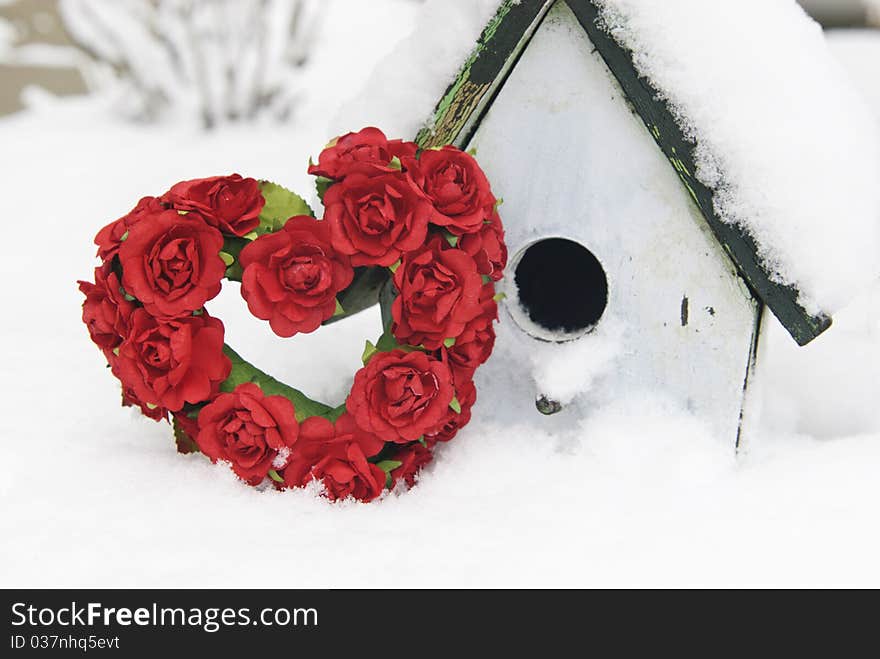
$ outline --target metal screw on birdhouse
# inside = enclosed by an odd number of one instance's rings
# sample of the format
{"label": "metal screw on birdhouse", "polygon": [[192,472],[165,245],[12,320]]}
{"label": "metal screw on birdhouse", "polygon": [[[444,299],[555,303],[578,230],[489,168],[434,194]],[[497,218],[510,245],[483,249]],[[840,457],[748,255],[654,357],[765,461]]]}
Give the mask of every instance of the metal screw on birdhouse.
{"label": "metal screw on birdhouse", "polygon": [[562,410],[562,405],[557,401],[548,398],[547,396],[542,395],[536,399],[536,408],[541,414],[548,415],[556,414]]}

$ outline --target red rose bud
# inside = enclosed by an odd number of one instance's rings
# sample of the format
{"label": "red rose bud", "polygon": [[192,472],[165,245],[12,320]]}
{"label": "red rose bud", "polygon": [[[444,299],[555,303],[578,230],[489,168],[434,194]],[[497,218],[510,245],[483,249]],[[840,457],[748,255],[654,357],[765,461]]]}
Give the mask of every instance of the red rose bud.
{"label": "red rose bud", "polygon": [[280,395],[265,396],[259,387],[252,383],[244,383],[237,386],[232,393],[223,393],[200,411],[198,419],[199,430],[196,440],[201,451],[214,461],[221,460],[229,462],[234,472],[243,480],[256,486],[266,478],[270,470],[282,468],[286,464],[290,451],[299,439],[299,427],[292,402]]}
{"label": "red rose bud", "polygon": [[474,373],[479,366],[486,362],[491,355],[495,341],[495,331],[490,321],[482,330],[475,334],[475,338],[468,342],[457,343],[449,348],[445,349],[448,363],[457,381],[472,378]]}
{"label": "red rose bud", "polygon": [[82,281],[78,282],[80,290],[85,296],[82,318],[88,329],[91,339],[103,351],[109,360],[113,357],[112,350],[120,345],[128,333],[129,328],[128,321],[135,307],[131,302],[126,300],[122,292],[118,276],[108,268],[95,268],[95,284]]}
{"label": "red rose bud", "polygon": [[474,259],[462,250],[444,248],[445,240],[436,236],[424,248],[406,256],[394,275],[393,282],[399,293],[392,306],[393,325],[391,330],[400,343],[416,346],[421,345],[430,350],[440,348],[446,340],[458,337],[469,322],[481,314],[480,295],[483,283]]}
{"label": "red rose bud", "polygon": [[126,389],[130,389],[138,401],[145,405],[164,407],[173,412],[180,410],[185,403],[197,404],[212,399],[219,390],[219,385],[230,375],[231,361],[223,354],[224,330],[222,322],[205,314],[165,320],[155,318],[143,309],[136,309],[131,317],[129,335],[120,347],[114,370]]}
{"label": "red rose bud", "polygon": [[399,481],[404,481],[409,488],[414,486],[423,467],[430,463],[433,458],[433,451],[419,443],[416,443],[409,446],[402,447],[392,454],[389,460],[402,463],[390,472],[393,484],[392,487]]}
{"label": "red rose bud", "polygon": [[135,208],[126,215],[118,219],[101,229],[95,238],[95,243],[98,247],[98,256],[105,262],[113,258],[118,252],[120,246],[133,226],[145,217],[159,213],[166,209],[160,200],[154,197],[145,197],[140,200]]}
{"label": "red rose bud", "polygon": [[461,237],[458,247],[473,257],[477,265],[478,272],[482,275],[490,276],[492,280],[497,281],[503,277],[504,270],[507,264],[508,253],[504,238],[504,232],[497,212],[493,214],[491,224],[485,224],[477,233],[467,234]]}
{"label": "red rose bud", "polygon": [[385,487],[386,477],[384,472],[374,464],[369,463],[367,459],[378,454],[384,446],[384,441],[358,427],[350,415],[344,413],[334,424],[321,417],[311,417],[304,420],[300,427],[300,440],[292,451],[288,465],[280,474],[288,487],[302,487],[314,478],[321,481],[329,499],[336,500],[351,496],[362,501],[370,501],[379,495]]}
{"label": "red rose bud", "polygon": [[407,175],[394,172],[370,178],[360,174],[349,176],[343,181],[329,188],[324,198],[325,220],[330,226],[333,245],[337,251],[351,256],[353,266],[376,265],[387,267],[399,260],[402,254],[417,248],[425,241],[431,206],[413,186]]}
{"label": "red rose bud", "polygon": [[427,431],[435,427],[446,415],[454,394],[451,372],[446,364],[422,352],[417,351],[409,353],[399,350],[375,354],[365,367],[358,371],[346,403],[347,410],[360,428],[396,443],[404,443],[418,439]]}
{"label": "red rose bud", "polygon": [[350,284],[353,278],[353,270],[347,256],[337,253],[331,243],[328,223],[303,216],[289,219],[280,231],[262,236],[245,247],[240,254],[240,262],[243,269],[241,292],[254,316],[269,321],[272,329],[278,336],[289,337],[299,332],[307,333],[315,330],[336,312],[336,295]]}
{"label": "red rose bud", "polygon": [[252,178],[243,178],[238,173],[227,176],[222,176],[184,181],[173,186],[162,198],[175,209],[198,212],[207,223],[218,228],[223,232],[243,236],[255,230],[259,224],[259,217],[265,203],[258,181]]}
{"label": "red rose bud", "polygon": [[132,227],[128,237],[119,249],[119,256],[123,271],[122,282],[126,292],[138,299],[151,314],[164,317],[175,317],[190,313],[201,308],[205,302],[219,294],[226,267],[219,254],[223,247],[223,237],[218,230],[204,223],[198,214],[180,215],[176,210],[165,210]]}
{"label": "red rose bud", "polygon": [[477,398],[477,390],[471,378],[460,382],[456,380],[456,395],[460,408],[460,413],[451,408],[440,424],[425,435],[426,442],[430,445],[436,442],[447,442],[454,438],[460,430],[471,421],[471,409]]}
{"label": "red rose bud", "polygon": [[434,212],[431,219],[431,223],[444,227],[454,234],[459,235],[478,232],[482,229],[484,221],[489,220],[493,214],[496,201],[487,178],[473,157],[453,146],[446,146],[440,149],[423,151],[417,162],[409,160],[404,162],[417,185],[433,204]]}
{"label": "red rose bud", "polygon": [[415,143],[398,140],[389,141],[380,129],[369,127],[355,133],[349,133],[336,139],[320,154],[318,163],[309,166],[308,174],[339,181],[354,173],[371,176],[395,170],[389,165],[395,157],[401,159],[415,156],[418,148]]}

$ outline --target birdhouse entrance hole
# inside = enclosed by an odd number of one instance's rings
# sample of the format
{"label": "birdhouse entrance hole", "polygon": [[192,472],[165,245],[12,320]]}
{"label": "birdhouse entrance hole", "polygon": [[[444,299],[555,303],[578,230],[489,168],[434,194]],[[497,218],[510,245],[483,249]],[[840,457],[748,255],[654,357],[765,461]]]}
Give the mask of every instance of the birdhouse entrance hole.
{"label": "birdhouse entrance hole", "polygon": [[519,255],[514,277],[519,306],[524,315],[516,314],[515,319],[526,331],[537,338],[559,341],[577,338],[595,326],[604,313],[608,300],[608,286],[605,271],[593,253],[578,242],[562,238],[548,238],[531,244]]}

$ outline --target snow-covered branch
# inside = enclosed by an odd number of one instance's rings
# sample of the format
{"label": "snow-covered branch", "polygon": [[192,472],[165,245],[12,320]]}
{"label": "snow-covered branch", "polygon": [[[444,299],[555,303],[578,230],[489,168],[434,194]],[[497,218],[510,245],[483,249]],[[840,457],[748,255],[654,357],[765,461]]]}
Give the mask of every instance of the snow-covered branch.
{"label": "snow-covered branch", "polygon": [[288,117],[300,92],[299,77],[308,57],[320,15],[318,0],[120,0],[59,0],[62,19],[76,46],[90,61],[88,78],[93,87],[119,86],[127,114],[149,122],[171,115],[196,117],[208,128],[227,121],[251,120],[261,116]]}

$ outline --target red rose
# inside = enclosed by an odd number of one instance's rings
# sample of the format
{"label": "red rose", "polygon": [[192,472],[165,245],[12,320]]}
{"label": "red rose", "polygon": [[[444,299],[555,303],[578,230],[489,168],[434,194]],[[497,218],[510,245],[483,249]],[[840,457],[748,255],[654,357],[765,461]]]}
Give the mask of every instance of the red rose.
{"label": "red rose", "polygon": [[333,500],[342,499],[350,496],[363,501],[370,501],[379,495],[385,487],[386,475],[379,467],[368,462],[368,458],[377,455],[384,446],[384,441],[358,427],[350,415],[344,413],[334,424],[322,417],[312,417],[305,419],[301,425],[299,442],[292,452],[289,464],[280,474],[288,487],[302,487],[314,478],[323,482],[327,496]]}
{"label": "red rose", "polygon": [[456,397],[462,410],[458,412],[450,408],[446,418],[431,431],[425,434],[425,438],[428,443],[439,442],[447,442],[454,438],[460,429],[467,425],[471,419],[471,409],[477,398],[477,390],[471,378],[460,382],[456,382]]}
{"label": "red rose", "polygon": [[464,343],[457,343],[446,351],[449,365],[456,379],[461,380],[472,378],[476,368],[487,361],[493,351],[495,340],[495,332],[490,320],[475,336],[474,340]]}
{"label": "red rose", "polygon": [[138,299],[151,314],[158,316],[175,317],[200,309],[204,303],[219,293],[226,268],[219,254],[223,247],[223,237],[218,230],[205,224],[197,214],[180,215],[176,210],[166,210],[141,221],[131,228],[129,235],[120,248],[119,255],[123,271],[123,286],[128,293]]}
{"label": "red rose", "polygon": [[307,216],[290,218],[280,231],[262,236],[245,247],[240,254],[240,262],[243,269],[241,292],[254,316],[269,321],[272,329],[278,336],[289,337],[299,332],[312,332],[333,315],[336,309],[336,295],[351,283],[354,275],[348,257],[336,253],[331,243],[329,227],[326,223]]}
{"label": "red rose", "polygon": [[238,385],[232,393],[223,393],[200,411],[198,419],[199,430],[196,440],[202,452],[214,461],[221,460],[228,461],[236,474],[251,485],[256,485],[263,481],[270,470],[283,467],[289,458],[290,451],[298,440],[299,428],[293,403],[282,395],[265,396],[260,388],[255,384],[249,382]]}
{"label": "red rose", "polygon": [[126,300],[121,290],[119,279],[115,272],[106,268],[95,268],[95,284],[82,281],[78,282],[80,290],[86,297],[83,306],[82,320],[87,326],[92,340],[110,359],[113,349],[120,345],[128,333],[128,321],[135,307],[131,302]]}
{"label": "red rose", "polygon": [[403,480],[409,487],[413,487],[422,468],[433,460],[433,452],[428,448],[419,443],[416,443],[409,446],[399,448],[389,459],[395,461],[403,463],[390,472],[393,484]]}
{"label": "red rose", "polygon": [[389,165],[394,157],[401,159],[415,156],[418,148],[415,143],[398,140],[389,141],[380,129],[369,127],[357,133],[349,133],[334,140],[320,154],[318,163],[310,165],[308,172],[309,174],[339,181],[352,174],[373,175],[393,171]]}
{"label": "red rose", "polygon": [[244,178],[237,174],[185,181],[175,184],[162,198],[175,209],[198,212],[208,223],[224,232],[239,236],[243,236],[255,230],[259,224],[259,216],[265,203],[258,181],[252,178]]}
{"label": "red rose", "polygon": [[473,258],[460,249],[444,249],[445,240],[436,237],[424,248],[406,256],[392,278],[399,293],[392,306],[393,325],[392,330],[399,342],[416,346],[423,345],[431,351],[443,345],[444,340],[458,337],[469,322],[481,314],[480,295],[483,283]]}
{"label": "red rose", "polygon": [[136,309],[131,316],[129,336],[120,347],[115,371],[125,388],[130,388],[137,400],[144,404],[163,407],[173,412],[181,409],[185,403],[198,404],[211,399],[218,393],[220,383],[228,377],[232,362],[222,353],[224,338],[224,328],[221,321],[206,314],[164,320],[153,317],[145,309]]}
{"label": "red rose", "polygon": [[132,211],[101,229],[95,237],[95,244],[99,247],[98,256],[105,262],[113,258],[117,253],[129,230],[138,222],[145,217],[161,212],[165,207],[159,199],[147,196],[141,199]]}
{"label": "red rose", "polygon": [[472,156],[453,146],[446,146],[440,149],[423,151],[417,162],[407,160],[406,164],[415,182],[433,204],[434,210],[431,222],[447,229],[457,235],[477,232],[492,215],[496,202],[485,174]]}
{"label": "red rose", "polygon": [[346,408],[361,428],[396,443],[405,443],[419,438],[443,419],[454,395],[451,372],[446,364],[422,352],[417,351],[408,353],[398,349],[390,352],[376,353],[364,368],[358,371],[346,403]]}
{"label": "red rose", "polygon": [[501,279],[507,263],[508,252],[504,239],[504,232],[497,212],[492,215],[491,223],[485,224],[477,233],[467,234],[461,237],[458,247],[473,257],[477,265],[478,271],[481,275],[486,275],[497,281]]}
{"label": "red rose", "polygon": [[470,321],[456,340],[455,344],[450,347],[442,349],[457,382],[472,378],[475,369],[487,361],[493,351],[495,340],[495,333],[493,323],[498,317],[497,304],[494,299],[494,289],[491,283],[483,286],[480,297],[481,312],[479,316]]}
{"label": "red rose", "polygon": [[425,242],[431,206],[413,186],[406,174],[390,173],[370,178],[360,174],[350,176],[329,188],[324,198],[325,218],[330,227],[333,246],[339,252],[350,255],[353,266],[371,265],[390,266],[400,258],[402,253],[415,249]]}

